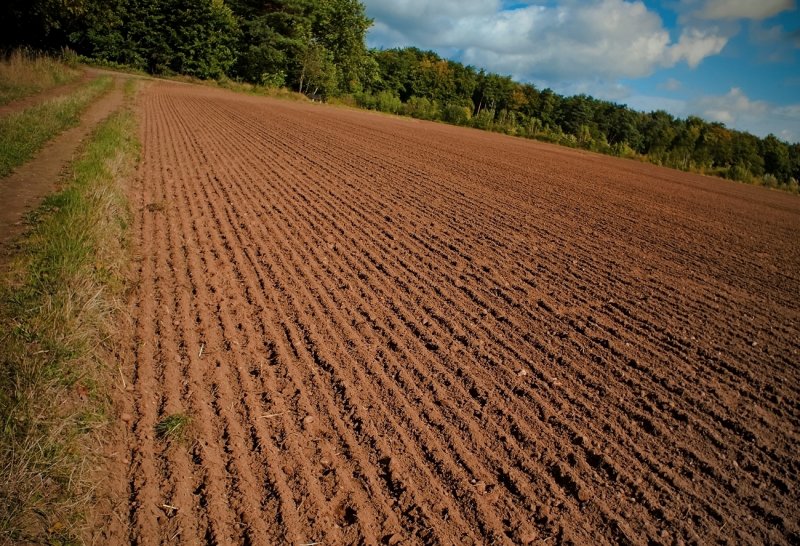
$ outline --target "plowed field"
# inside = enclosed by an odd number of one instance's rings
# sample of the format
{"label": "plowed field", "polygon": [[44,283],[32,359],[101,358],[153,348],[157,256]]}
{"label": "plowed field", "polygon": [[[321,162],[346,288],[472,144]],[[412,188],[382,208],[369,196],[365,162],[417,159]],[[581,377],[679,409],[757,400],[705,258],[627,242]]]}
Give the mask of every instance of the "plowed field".
{"label": "plowed field", "polygon": [[[281,102],[162,82],[141,93],[142,163],[134,191],[136,273],[129,354],[127,432],[120,450],[122,517],[106,539],[137,544],[584,544],[799,543],[800,469],[800,197],[488,133],[311,104]],[[177,412],[192,418],[186,441],[158,437],[155,424]]]}

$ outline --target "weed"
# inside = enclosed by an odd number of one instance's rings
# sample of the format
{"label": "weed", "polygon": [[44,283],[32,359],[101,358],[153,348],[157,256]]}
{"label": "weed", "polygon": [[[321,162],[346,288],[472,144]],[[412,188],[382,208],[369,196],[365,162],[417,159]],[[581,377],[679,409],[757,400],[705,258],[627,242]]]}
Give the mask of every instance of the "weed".
{"label": "weed", "polygon": [[174,440],[181,441],[185,439],[188,428],[191,423],[191,418],[185,414],[181,413],[176,413],[165,417],[155,425],[156,436],[163,440]]}

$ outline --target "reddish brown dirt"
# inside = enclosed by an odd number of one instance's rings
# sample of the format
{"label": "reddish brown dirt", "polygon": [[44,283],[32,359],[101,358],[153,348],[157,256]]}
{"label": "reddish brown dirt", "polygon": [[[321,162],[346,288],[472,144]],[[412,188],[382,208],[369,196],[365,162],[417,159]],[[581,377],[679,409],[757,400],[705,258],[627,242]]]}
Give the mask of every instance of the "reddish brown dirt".
{"label": "reddish brown dirt", "polygon": [[[800,335],[800,199],[791,195],[476,131],[321,106],[270,101],[201,88],[160,83],[148,88],[141,101],[143,158],[135,193],[136,288],[131,301],[133,318],[125,444],[119,447],[120,518],[104,532],[106,541],[140,544],[576,544],[798,543],[798,473],[800,469]],[[182,443],[158,439],[153,428],[165,416],[181,411],[193,416],[192,440]]]}

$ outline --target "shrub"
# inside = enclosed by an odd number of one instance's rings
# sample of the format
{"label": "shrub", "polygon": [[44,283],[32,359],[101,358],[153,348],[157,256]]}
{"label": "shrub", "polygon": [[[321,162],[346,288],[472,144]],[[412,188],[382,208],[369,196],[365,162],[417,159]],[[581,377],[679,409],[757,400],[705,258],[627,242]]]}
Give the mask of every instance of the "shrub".
{"label": "shrub", "polygon": [[375,108],[382,112],[396,114],[400,112],[403,106],[402,102],[398,96],[391,92],[385,90],[378,93],[375,97]]}
{"label": "shrub", "polygon": [[494,110],[484,109],[471,119],[471,124],[473,127],[485,130],[490,130],[493,126],[495,114]]}
{"label": "shrub", "polygon": [[457,104],[447,104],[444,109],[442,114],[443,116],[443,120],[449,123],[460,125],[467,125],[472,116],[472,109],[468,107]]}
{"label": "shrub", "polygon": [[285,86],[286,80],[286,75],[285,71],[279,71],[274,73],[262,73],[260,77],[260,82],[264,87],[271,88],[279,88]]}
{"label": "shrub", "polygon": [[436,120],[441,119],[441,110],[438,101],[432,101],[425,97],[412,96],[405,106],[405,112],[406,114],[419,119],[432,120]]}
{"label": "shrub", "polygon": [[751,183],[753,176],[747,168],[740,164],[732,165],[725,174],[725,177],[730,179],[739,181],[747,183]]}

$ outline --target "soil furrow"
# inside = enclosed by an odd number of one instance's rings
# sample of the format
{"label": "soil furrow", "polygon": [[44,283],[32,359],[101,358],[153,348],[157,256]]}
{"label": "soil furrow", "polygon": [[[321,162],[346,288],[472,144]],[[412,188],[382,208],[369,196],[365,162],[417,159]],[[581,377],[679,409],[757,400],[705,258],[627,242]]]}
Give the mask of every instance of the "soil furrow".
{"label": "soil furrow", "polygon": [[[800,534],[797,514],[800,440],[798,392],[800,253],[792,243],[800,234],[800,205],[794,197],[630,162],[474,131],[309,104],[286,103],[158,82],[142,92],[143,158],[136,192],[137,284],[130,307],[133,318],[129,443],[129,540],[141,544],[157,542],[269,544],[285,542],[338,544],[589,543],[656,544],[726,542],[791,544]],[[189,443],[155,437],[156,422],[181,411],[193,416]]]}

